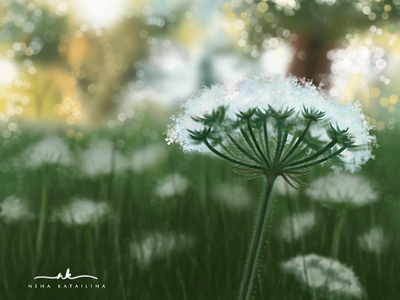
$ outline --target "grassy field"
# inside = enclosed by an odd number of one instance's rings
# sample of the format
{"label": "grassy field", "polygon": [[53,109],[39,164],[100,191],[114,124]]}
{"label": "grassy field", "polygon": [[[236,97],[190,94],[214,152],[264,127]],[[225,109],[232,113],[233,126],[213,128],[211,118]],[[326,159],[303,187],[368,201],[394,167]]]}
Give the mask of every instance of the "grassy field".
{"label": "grassy field", "polygon": [[[138,125],[137,121],[130,121],[111,129],[74,129],[83,133],[83,140],[67,137],[65,128],[45,129],[45,125],[32,125],[17,119],[18,130],[1,129],[4,138],[0,150],[0,201],[13,194],[25,201],[30,212],[21,220],[9,221],[3,214],[0,220],[0,299],[11,300],[32,299],[108,299],[157,300],[162,299],[181,300],[221,300],[236,299],[252,230],[253,219],[264,184],[263,179],[248,181],[233,172],[229,164],[212,157],[184,153],[175,145],[163,147],[163,124],[147,119]],[[363,167],[361,174],[373,182],[380,200],[371,205],[348,211],[340,241],[338,261],[353,269],[366,291],[365,300],[391,300],[400,299],[399,275],[400,261],[399,257],[398,228],[400,224],[400,187],[397,183],[400,144],[395,137],[399,136],[399,130],[395,129],[377,137],[381,147],[374,150],[376,158]],[[280,264],[300,254],[313,253],[330,258],[336,217],[335,212],[309,199],[303,189],[294,194],[273,193],[277,203],[277,216],[274,222],[274,231],[263,276],[259,283],[258,300],[291,300],[312,299],[310,294],[298,284],[294,277],[283,273]],[[46,136],[57,135],[66,142],[73,156],[72,164],[51,170],[25,169],[24,150]],[[78,156],[91,145],[95,148],[99,140],[109,140],[127,161],[120,169],[101,176],[89,178],[82,174]],[[100,221],[89,225],[65,226],[56,212],[74,197],[85,198],[107,203],[111,212]],[[279,229],[283,219],[293,213],[311,211],[316,215],[316,225],[302,239],[288,243],[280,236]],[[380,226],[390,240],[390,247],[380,255],[365,252],[358,246],[357,237],[375,226]],[[48,205],[41,253],[35,252],[43,185],[47,177]],[[132,154],[147,146],[160,148],[156,161],[138,170],[132,167]],[[60,273],[64,274],[69,267],[73,277],[83,274],[97,276],[98,280],[83,278],[72,281],[40,279],[34,280],[35,276],[56,276]],[[304,182],[310,183],[330,171],[320,166],[316,171],[303,177]],[[225,187],[224,193],[232,193],[224,200],[220,191],[221,186]],[[90,284],[99,284],[100,288],[90,288]],[[69,284],[78,284],[79,288],[70,288]],[[229,198],[243,200],[229,202]]]}

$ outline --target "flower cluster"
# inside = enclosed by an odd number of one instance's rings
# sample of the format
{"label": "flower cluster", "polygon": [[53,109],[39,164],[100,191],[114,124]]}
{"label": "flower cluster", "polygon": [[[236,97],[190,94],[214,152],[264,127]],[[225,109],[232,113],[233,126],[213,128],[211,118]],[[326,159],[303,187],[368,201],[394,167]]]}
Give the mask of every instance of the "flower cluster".
{"label": "flower cluster", "polygon": [[[208,147],[206,143],[199,143],[207,137],[212,146],[217,150],[223,149],[223,141],[242,131],[241,121],[249,119],[253,128],[262,128],[264,120],[267,125],[278,127],[285,124],[288,131],[284,146],[300,137],[298,131],[306,127],[307,134],[300,139],[305,142],[312,137],[316,138],[308,145],[326,145],[326,150],[331,156],[337,150],[335,146],[346,146],[340,153],[347,169],[354,170],[371,158],[371,147],[375,142],[375,137],[368,135],[371,128],[367,123],[368,119],[362,112],[360,104],[340,104],[335,100],[328,98],[318,89],[309,82],[299,82],[296,78],[279,76],[262,76],[252,79],[242,80],[214,85],[210,88],[204,88],[182,106],[182,111],[177,117],[173,116],[174,123],[168,127],[166,139],[168,143],[176,142],[180,144],[184,150],[197,150],[203,152],[215,152]],[[271,130],[271,136],[278,140],[277,130]],[[359,146],[357,152],[351,151],[355,145]],[[300,122],[300,115],[308,122]],[[277,125],[274,119],[280,119],[281,123]],[[325,125],[326,130],[321,130],[321,124]],[[319,121],[319,126],[314,125]]]}
{"label": "flower cluster", "polygon": [[307,212],[295,214],[287,218],[283,221],[279,231],[281,237],[287,242],[291,242],[297,240],[306,233],[310,231],[315,224],[315,217],[313,212]]}
{"label": "flower cluster", "polygon": [[50,136],[45,138],[34,145],[28,148],[25,152],[24,158],[26,163],[25,163],[28,168],[35,169],[50,167],[54,167],[60,165],[64,166],[69,165],[72,161],[70,152],[67,145],[58,137],[54,136]]}
{"label": "flower cluster", "polygon": [[172,173],[164,178],[164,179],[160,181],[162,182],[155,190],[155,194],[159,197],[163,199],[176,195],[180,195],[184,193],[188,187],[189,185],[189,181],[184,177],[177,173]]}
{"label": "flower cluster", "polygon": [[59,213],[59,217],[62,222],[67,225],[95,225],[107,216],[111,211],[111,210],[108,204],[104,202],[96,202],[92,200],[76,198],[72,200],[69,204],[63,207]]}
{"label": "flower cluster", "polygon": [[365,178],[359,175],[343,173],[339,173],[335,174],[329,174],[314,181],[306,190],[306,195],[318,202],[321,202],[322,204],[331,208],[343,209],[345,208],[360,207],[377,201],[379,195],[370,182]]}
{"label": "flower cluster", "polygon": [[141,241],[135,242],[130,243],[130,250],[132,258],[136,259],[139,267],[143,268],[148,267],[153,260],[159,258],[164,257],[171,253],[180,251],[184,248],[191,246],[193,243],[193,239],[189,237],[183,235],[169,234],[163,234],[159,232],[154,233],[150,234]]}
{"label": "flower cluster", "polygon": [[374,227],[369,231],[363,234],[362,236],[358,237],[359,246],[365,251],[371,253],[380,254],[384,252],[388,247],[390,242],[389,238],[386,236],[382,228],[378,227]]}
{"label": "flower cluster", "polygon": [[335,260],[323,257],[314,254],[310,254],[305,256],[300,255],[282,264],[281,266],[284,272],[295,276],[297,280],[305,290],[309,290],[311,293],[315,293],[317,298],[330,299],[337,299],[362,298],[364,294],[364,289],[352,270]]}
{"label": "flower cluster", "polygon": [[1,210],[0,211],[0,217],[2,217],[6,223],[11,223],[12,221],[16,221],[25,218],[28,214],[29,212],[26,203],[16,196],[13,195],[8,197],[1,202],[0,205]]}
{"label": "flower cluster", "polygon": [[80,154],[80,164],[81,172],[87,177],[91,178],[95,178],[101,176],[105,176],[110,174],[127,166],[126,162],[124,158],[119,152],[115,150],[111,143],[105,141],[101,141],[94,147],[88,149],[84,151]]}

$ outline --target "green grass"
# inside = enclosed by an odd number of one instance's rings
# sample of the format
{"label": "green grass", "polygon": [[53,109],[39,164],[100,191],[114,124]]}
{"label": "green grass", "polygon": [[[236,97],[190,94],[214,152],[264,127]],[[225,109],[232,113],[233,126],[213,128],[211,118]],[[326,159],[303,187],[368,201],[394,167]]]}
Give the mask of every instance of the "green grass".
{"label": "green grass", "polygon": [[[35,246],[38,223],[37,217],[9,224],[0,219],[0,300],[35,299],[108,299],[157,300],[162,299],[181,300],[223,300],[236,299],[252,231],[253,218],[264,184],[263,179],[247,181],[233,172],[229,164],[212,157],[201,157],[195,154],[184,154],[175,146],[168,146],[166,159],[144,173],[138,174],[128,172],[115,174],[112,179],[111,197],[107,200],[115,212],[114,217],[91,229],[95,274],[88,258],[86,232],[84,228],[68,228],[58,221],[48,219],[40,262],[35,270]],[[399,187],[395,181],[400,158],[392,154],[398,152],[400,144],[395,142],[375,150],[376,160],[368,163],[363,169],[362,174],[376,181],[381,193],[381,199],[376,204],[347,212],[337,260],[352,268],[366,289],[368,300],[387,300],[400,299],[400,269],[398,233],[400,222]],[[296,211],[313,210],[317,217],[317,225],[304,239],[304,247],[300,241],[289,244],[284,242],[275,231],[268,251],[267,260],[257,299],[262,300],[307,300],[312,298],[307,291],[302,290],[294,278],[284,274],[278,264],[302,253],[315,253],[329,258],[335,219],[335,212],[311,202],[301,190],[297,196],[289,199],[278,195],[278,212],[274,224],[276,229],[284,217]],[[29,199],[30,210],[38,214],[40,206],[42,176],[39,172],[25,170],[15,157],[24,149],[48,133],[23,127],[19,143],[8,148],[1,147],[0,155],[0,201],[13,194]],[[75,165],[52,173],[49,183],[49,211],[53,210],[77,195],[97,200],[105,199],[100,180],[90,180],[82,177]],[[155,231],[169,233],[184,234],[193,238],[193,246],[153,261],[147,268],[143,269],[131,258],[129,244]],[[85,149],[93,136],[125,141],[125,146],[119,150],[125,153],[152,142],[137,131],[128,136],[123,128],[111,132],[105,129],[99,130],[83,131],[85,138],[81,141],[68,139],[71,150]],[[356,238],[375,225],[380,225],[392,238],[392,245],[379,259],[374,255],[362,252],[358,246]],[[236,210],[226,207],[216,196],[215,189],[223,183],[244,187],[252,196],[253,206],[248,209]],[[184,194],[162,200],[153,194],[158,180],[172,172],[178,172],[189,179],[191,184]],[[67,267],[71,270],[72,276],[87,274],[97,276],[99,280],[82,279],[71,281],[32,280],[37,275],[55,276],[59,273],[65,274]],[[106,284],[106,289],[56,289],[56,283],[65,284]],[[330,170],[319,168],[313,173],[302,178],[308,183]],[[52,289],[28,289],[28,284],[52,284]],[[54,130],[61,136],[65,136],[64,128]],[[153,125],[141,125],[163,128],[160,124]]]}

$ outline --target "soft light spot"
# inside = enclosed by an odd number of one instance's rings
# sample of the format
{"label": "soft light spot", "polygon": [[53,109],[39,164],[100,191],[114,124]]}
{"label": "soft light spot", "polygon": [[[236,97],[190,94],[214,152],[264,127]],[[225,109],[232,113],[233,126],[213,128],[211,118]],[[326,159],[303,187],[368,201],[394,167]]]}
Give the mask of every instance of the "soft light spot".
{"label": "soft light spot", "polygon": [[370,91],[370,95],[375,98],[379,97],[380,93],[380,90],[377,88],[372,88]]}
{"label": "soft light spot", "polygon": [[67,136],[70,138],[73,138],[75,135],[75,131],[73,129],[69,129],[67,132]]}
{"label": "soft light spot", "polygon": [[260,2],[257,6],[257,9],[262,13],[266,12],[268,9],[268,4],[264,2]]}
{"label": "soft light spot", "polygon": [[83,139],[83,133],[79,132],[77,132],[75,136],[76,140],[80,141],[81,140]]}
{"label": "soft light spot", "polygon": [[392,104],[396,104],[398,101],[398,96],[394,94],[390,96],[389,99],[390,103]]}
{"label": "soft light spot", "polygon": [[245,25],[245,22],[244,21],[239,19],[240,20],[236,20],[234,23],[234,25],[235,29],[240,30],[244,29]]}

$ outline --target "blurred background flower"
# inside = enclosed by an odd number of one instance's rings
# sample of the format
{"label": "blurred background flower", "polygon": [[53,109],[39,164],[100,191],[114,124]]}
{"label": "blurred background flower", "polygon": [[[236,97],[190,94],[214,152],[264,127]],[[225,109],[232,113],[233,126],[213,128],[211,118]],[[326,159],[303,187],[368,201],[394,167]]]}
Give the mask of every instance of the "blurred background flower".
{"label": "blurred background flower", "polygon": [[18,197],[14,195],[13,196],[9,196],[0,203],[0,209],[1,207],[0,215],[6,223],[9,223],[20,220],[28,216],[29,212],[27,205],[27,204]]}
{"label": "blurred background flower", "polygon": [[370,229],[370,230],[357,238],[359,245],[364,251],[372,253],[379,254],[383,253],[388,247],[390,243],[390,239],[389,238],[385,233],[382,228],[378,227],[375,227]]}
{"label": "blurred background flower", "polygon": [[305,213],[300,213],[290,216],[286,217],[281,224],[279,230],[279,234],[285,241],[289,243],[298,240],[302,236],[310,231],[314,227],[315,223],[315,217],[313,212],[303,212]]}
{"label": "blurred background flower", "polygon": [[359,280],[352,270],[348,267],[335,260],[314,254],[310,254],[305,256],[297,256],[286,262],[282,263],[281,267],[286,274],[294,275],[303,288],[309,292],[314,299],[329,299],[352,298],[362,299],[364,295],[364,289]]}
{"label": "blurred background flower", "polygon": [[59,213],[59,220],[66,225],[90,225],[92,226],[98,223],[102,220],[109,214],[110,214],[111,210],[108,204],[104,202],[97,202],[89,199],[81,198],[75,198],[70,201],[67,205],[63,206]]}

